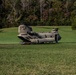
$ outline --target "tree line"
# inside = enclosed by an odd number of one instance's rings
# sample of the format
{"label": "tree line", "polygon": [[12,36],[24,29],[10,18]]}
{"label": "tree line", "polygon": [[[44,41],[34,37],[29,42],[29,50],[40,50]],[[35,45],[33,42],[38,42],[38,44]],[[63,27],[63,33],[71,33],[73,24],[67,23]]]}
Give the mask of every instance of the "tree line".
{"label": "tree line", "polygon": [[76,0],[0,0],[0,28],[7,27],[17,26],[21,23],[24,23],[30,25],[36,25],[34,26],[39,25],[46,25],[44,26],[48,25],[50,26],[54,25],[61,26],[67,25],[66,26],[72,25],[72,28],[76,28],[76,24],[75,26],[76,22]]}

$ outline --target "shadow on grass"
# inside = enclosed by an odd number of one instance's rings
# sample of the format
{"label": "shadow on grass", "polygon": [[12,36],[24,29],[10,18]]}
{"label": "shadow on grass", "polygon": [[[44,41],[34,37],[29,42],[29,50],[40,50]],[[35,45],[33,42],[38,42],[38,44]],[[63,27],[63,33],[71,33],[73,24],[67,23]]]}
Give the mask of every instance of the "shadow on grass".
{"label": "shadow on grass", "polygon": [[68,44],[75,44],[76,46],[76,42],[61,42],[57,43],[42,43],[38,44],[40,43],[36,44],[19,44],[21,43],[15,44],[10,44],[12,43],[8,44],[0,44],[0,48],[1,50],[1,46],[10,46],[8,47],[13,46],[25,46],[29,45],[27,46],[32,45],[32,46],[35,45],[46,45],[44,46],[49,45],[61,45],[65,44],[63,45]]}
{"label": "shadow on grass", "polygon": [[15,44],[10,44],[12,43],[6,44],[0,44],[0,46],[3,45],[49,45],[62,44],[69,44],[69,43],[73,44],[74,43],[75,45],[76,42],[60,42],[56,43],[37,43],[25,44],[19,44],[21,43]]}

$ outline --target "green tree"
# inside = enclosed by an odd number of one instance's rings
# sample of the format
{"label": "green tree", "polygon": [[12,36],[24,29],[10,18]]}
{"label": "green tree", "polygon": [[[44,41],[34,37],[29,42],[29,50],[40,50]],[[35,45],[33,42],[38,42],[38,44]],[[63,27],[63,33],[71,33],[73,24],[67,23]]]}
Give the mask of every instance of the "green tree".
{"label": "green tree", "polygon": [[72,29],[75,30],[76,30],[76,15],[74,18],[73,16],[72,23]]}
{"label": "green tree", "polygon": [[30,25],[41,25],[39,24],[43,25],[41,24],[46,25],[71,25],[73,21],[72,22],[72,18],[74,18],[76,11],[76,0],[0,0],[0,28],[3,27],[7,27],[18,26],[20,22],[25,22],[29,24]]}

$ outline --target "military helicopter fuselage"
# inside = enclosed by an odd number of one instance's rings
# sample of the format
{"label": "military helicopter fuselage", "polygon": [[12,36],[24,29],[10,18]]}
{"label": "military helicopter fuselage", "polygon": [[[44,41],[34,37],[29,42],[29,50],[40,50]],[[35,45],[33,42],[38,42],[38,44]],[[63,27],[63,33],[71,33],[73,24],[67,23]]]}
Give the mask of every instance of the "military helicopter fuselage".
{"label": "military helicopter fuselage", "polygon": [[44,43],[58,43],[59,40],[61,40],[61,37],[58,32],[58,28],[52,29],[52,31],[51,32],[41,33],[33,32],[31,27],[27,26],[23,24],[19,26],[18,29],[18,34],[19,32],[18,37],[19,38],[23,41],[22,42],[21,44],[31,44]]}

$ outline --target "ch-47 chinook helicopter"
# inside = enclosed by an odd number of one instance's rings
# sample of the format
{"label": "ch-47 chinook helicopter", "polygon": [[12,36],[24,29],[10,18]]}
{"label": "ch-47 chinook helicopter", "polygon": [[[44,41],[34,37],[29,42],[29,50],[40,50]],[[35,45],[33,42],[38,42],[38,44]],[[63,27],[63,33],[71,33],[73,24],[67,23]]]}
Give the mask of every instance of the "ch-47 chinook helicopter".
{"label": "ch-47 chinook helicopter", "polygon": [[19,32],[18,37],[19,38],[22,40],[21,44],[32,44],[45,43],[58,43],[58,42],[61,38],[61,37],[58,32],[58,28],[51,29],[53,30],[51,32],[41,33],[33,32],[31,27],[30,27],[26,25],[23,24],[19,26],[18,29],[18,34]]}

